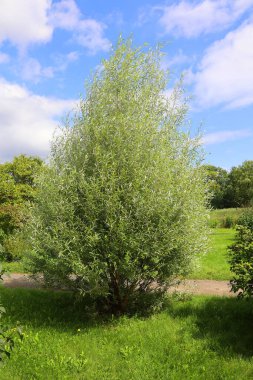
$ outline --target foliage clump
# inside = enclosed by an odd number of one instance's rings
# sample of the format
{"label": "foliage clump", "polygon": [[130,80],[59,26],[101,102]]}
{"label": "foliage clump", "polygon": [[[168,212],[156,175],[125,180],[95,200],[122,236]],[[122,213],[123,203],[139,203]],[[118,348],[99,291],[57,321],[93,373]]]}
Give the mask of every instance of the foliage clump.
{"label": "foliage clump", "polygon": [[228,183],[228,174],[226,170],[222,168],[211,165],[203,165],[203,167],[206,171],[206,179],[211,197],[210,201],[211,205],[214,209],[221,209],[226,207],[226,194]]}
{"label": "foliage clump", "polygon": [[175,277],[185,275],[190,269],[193,257],[205,251],[206,237],[206,194],[198,139],[192,138],[188,130],[183,128],[187,110],[186,104],[182,100],[180,87],[176,88],[169,100],[164,94],[167,83],[167,76],[161,68],[161,49],[133,48],[131,40],[120,40],[109,59],[104,61],[87,86],[86,98],[80,102],[80,112],[67,123],[52,145],[51,157],[49,166],[40,177],[35,207],[32,211],[28,232],[30,247],[28,254],[29,270],[34,274],[43,273],[47,284],[71,288],[82,294],[90,294],[97,297],[103,308],[116,313],[123,313],[129,310],[131,302],[137,302],[139,295],[164,292]]}
{"label": "foliage clump", "polygon": [[253,160],[248,160],[236,167],[232,167],[228,173],[225,169],[211,165],[203,165],[203,167],[206,171],[206,178],[208,185],[211,198],[210,202],[212,207],[216,209],[231,208],[251,207],[253,203]]}
{"label": "foliage clump", "polygon": [[240,297],[249,297],[253,295],[253,233],[250,229],[245,226],[238,225],[236,229],[237,230],[234,244],[229,247],[229,257],[230,269],[234,276],[230,282],[232,291],[237,292]]}
{"label": "foliage clump", "polygon": [[238,220],[236,231],[235,242],[230,246],[228,251],[229,257],[230,269],[234,276],[230,282],[232,291],[237,292],[240,297],[251,297],[253,294],[253,209],[248,209],[242,214]]}
{"label": "foliage clump", "polygon": [[18,233],[25,223],[27,218],[27,202],[32,202],[36,191],[34,181],[42,166],[42,160],[37,157],[33,157],[22,155],[14,157],[13,161],[0,164],[0,251],[1,255],[4,260],[12,260],[20,258],[22,255],[24,247],[24,242],[22,238]]}
{"label": "foliage clump", "polygon": [[[23,338],[23,334],[20,327],[18,326],[14,328],[10,328],[5,324],[2,322],[2,318],[5,313],[6,312],[4,307],[0,304],[0,365],[3,363],[6,358],[10,358],[11,353],[13,350],[15,344],[15,340],[17,339],[22,340]],[[2,281],[3,272],[0,268],[0,281]]]}
{"label": "foliage clump", "polygon": [[249,229],[253,232],[253,208],[248,208],[242,213],[238,219],[237,224],[243,226],[247,227]]}
{"label": "foliage clump", "polygon": [[241,165],[232,168],[229,174],[229,182],[227,192],[227,197],[230,201],[231,207],[251,207],[253,204],[253,160],[246,160]]}

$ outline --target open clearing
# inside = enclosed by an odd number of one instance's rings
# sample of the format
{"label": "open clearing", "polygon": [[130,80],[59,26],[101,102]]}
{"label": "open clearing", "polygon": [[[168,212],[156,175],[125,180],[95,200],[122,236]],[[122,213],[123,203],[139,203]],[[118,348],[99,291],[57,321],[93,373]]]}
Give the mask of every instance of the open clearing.
{"label": "open clearing", "polygon": [[190,276],[191,279],[199,279],[218,280],[222,280],[227,281],[231,278],[231,274],[228,263],[227,258],[227,247],[232,244],[235,234],[235,229],[220,228],[211,230],[210,243],[210,247],[209,251],[206,255],[201,257],[199,262],[199,266]]}

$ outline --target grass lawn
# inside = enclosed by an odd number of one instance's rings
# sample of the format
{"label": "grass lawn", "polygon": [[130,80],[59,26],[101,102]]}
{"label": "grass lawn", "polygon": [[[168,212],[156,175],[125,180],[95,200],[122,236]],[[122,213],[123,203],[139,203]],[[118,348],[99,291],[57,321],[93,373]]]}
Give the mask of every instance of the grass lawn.
{"label": "grass lawn", "polygon": [[50,380],[79,379],[95,380],[166,379],[180,380],[185,379],[207,380],[253,379],[253,331],[251,327],[253,316],[253,306],[251,302],[227,298],[195,297],[189,301],[171,301],[165,311],[148,318],[127,318],[103,320],[92,314],[83,306],[75,304],[71,295],[67,293],[21,289],[6,289],[0,288],[2,300],[8,311],[10,323],[15,323],[18,319],[23,326],[26,336],[23,343],[17,346],[10,360],[0,371],[0,379]]}
{"label": "grass lawn", "polygon": [[191,274],[190,278],[195,279],[201,279],[224,280],[228,280],[231,278],[231,274],[229,268],[226,255],[227,253],[227,247],[232,244],[235,233],[235,230],[222,228],[218,228],[213,230],[212,228],[210,249],[209,253],[200,258],[199,267]]}

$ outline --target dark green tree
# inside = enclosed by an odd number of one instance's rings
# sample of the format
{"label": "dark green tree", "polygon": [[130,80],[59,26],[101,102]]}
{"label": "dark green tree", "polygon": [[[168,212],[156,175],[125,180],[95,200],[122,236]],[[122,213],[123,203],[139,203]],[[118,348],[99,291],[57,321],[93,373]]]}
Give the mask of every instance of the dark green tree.
{"label": "dark green tree", "polygon": [[218,167],[211,165],[205,165],[203,166],[206,171],[206,173],[208,185],[209,190],[211,194],[211,200],[210,198],[211,206],[215,209],[221,209],[227,207],[226,195],[227,191],[228,181],[228,174],[226,170],[220,167]]}
{"label": "dark green tree", "polygon": [[249,160],[242,163],[242,165],[232,168],[229,174],[229,181],[227,193],[227,198],[230,204],[230,207],[248,207],[252,205],[253,199],[253,160]]}

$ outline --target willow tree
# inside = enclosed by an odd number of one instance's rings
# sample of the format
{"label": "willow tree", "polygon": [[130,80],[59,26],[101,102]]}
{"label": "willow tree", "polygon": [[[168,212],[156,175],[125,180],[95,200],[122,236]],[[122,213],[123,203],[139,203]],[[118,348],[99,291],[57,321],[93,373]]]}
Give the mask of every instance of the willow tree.
{"label": "willow tree", "polygon": [[29,227],[31,248],[29,255],[30,269],[34,274],[43,272],[46,283],[71,288],[83,294],[89,293],[100,298],[113,311],[121,313],[127,311],[130,301],[138,294],[160,291],[165,291],[174,278],[186,274],[191,266],[192,259],[205,249],[206,233],[206,198],[202,171],[200,167],[202,161],[197,140],[190,137],[189,131],[184,129],[187,107],[180,99],[181,91],[177,87],[170,97],[166,97],[167,75],[161,68],[162,53],[159,48],[134,48],[131,40],[120,40],[108,60],[104,60],[87,85],[85,98],[80,101],[79,110],[64,126],[60,135],[52,143],[50,166],[39,179],[36,207],[33,208]]}

